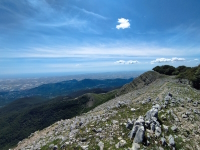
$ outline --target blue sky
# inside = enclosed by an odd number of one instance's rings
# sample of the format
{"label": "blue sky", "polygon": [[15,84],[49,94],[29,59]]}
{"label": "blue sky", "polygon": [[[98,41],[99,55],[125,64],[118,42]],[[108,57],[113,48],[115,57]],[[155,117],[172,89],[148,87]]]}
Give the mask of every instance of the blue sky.
{"label": "blue sky", "polygon": [[24,74],[57,73],[74,73],[105,72],[126,71],[151,70],[154,66],[168,64],[176,66],[182,65],[193,66],[199,64],[200,52],[200,0],[166,0],[76,0],[0,0],[0,76]]}

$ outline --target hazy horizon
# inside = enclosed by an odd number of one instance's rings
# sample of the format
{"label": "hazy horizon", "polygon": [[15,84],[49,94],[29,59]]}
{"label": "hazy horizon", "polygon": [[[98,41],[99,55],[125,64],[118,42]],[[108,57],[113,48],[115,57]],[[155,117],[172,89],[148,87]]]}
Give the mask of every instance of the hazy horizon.
{"label": "hazy horizon", "polygon": [[25,74],[16,74],[4,75],[0,75],[0,80],[7,79],[26,79],[41,78],[45,78],[62,77],[71,77],[75,79],[76,79],[77,76],[84,76],[88,77],[92,75],[102,76],[112,74],[123,75],[127,73],[129,74],[132,73],[137,73],[135,74],[139,73],[140,74],[145,72],[149,70],[139,70],[137,71],[123,71],[107,72],[77,72],[73,73],[75,72],[66,73],[68,72],[58,73],[53,72],[49,73],[39,73],[27,74],[29,73]]}

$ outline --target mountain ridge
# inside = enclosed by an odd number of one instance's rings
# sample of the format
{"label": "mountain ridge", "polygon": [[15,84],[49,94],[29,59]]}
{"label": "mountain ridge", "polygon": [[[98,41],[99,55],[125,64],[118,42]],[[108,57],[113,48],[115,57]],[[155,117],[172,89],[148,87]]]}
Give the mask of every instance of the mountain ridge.
{"label": "mountain ridge", "polygon": [[125,94],[133,90],[135,90],[143,87],[153,82],[157,79],[164,77],[166,76],[161,74],[160,74],[154,71],[148,71],[144,73],[138,77],[130,83],[126,84],[120,88],[119,93],[118,91],[118,95]]}

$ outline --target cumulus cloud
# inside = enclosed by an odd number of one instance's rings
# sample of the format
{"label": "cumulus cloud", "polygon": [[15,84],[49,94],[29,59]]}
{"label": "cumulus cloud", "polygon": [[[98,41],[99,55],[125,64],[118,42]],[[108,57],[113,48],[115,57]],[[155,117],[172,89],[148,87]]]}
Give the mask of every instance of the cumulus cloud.
{"label": "cumulus cloud", "polygon": [[172,62],[183,61],[185,61],[185,58],[180,58],[174,57],[170,59],[166,58],[158,58],[155,60],[151,61],[151,64],[158,63]]}
{"label": "cumulus cloud", "polygon": [[116,27],[117,29],[121,29],[130,28],[130,24],[128,19],[122,18],[118,19],[119,26],[118,24]]}
{"label": "cumulus cloud", "polygon": [[199,61],[199,59],[194,59],[194,61]]}
{"label": "cumulus cloud", "polygon": [[130,60],[125,63],[130,64],[135,64],[139,63],[137,60],[133,61],[134,60]]}
{"label": "cumulus cloud", "polygon": [[125,60],[118,60],[120,61],[116,61],[115,63],[120,64],[129,64],[127,65],[132,64],[136,64],[140,62],[136,60],[123,61]]}
{"label": "cumulus cloud", "polygon": [[122,60],[118,60],[120,61],[116,61],[115,63],[121,64],[125,64],[126,61]]}
{"label": "cumulus cloud", "polygon": [[171,59],[172,62],[177,61],[185,61],[185,58],[179,58],[175,57]]}

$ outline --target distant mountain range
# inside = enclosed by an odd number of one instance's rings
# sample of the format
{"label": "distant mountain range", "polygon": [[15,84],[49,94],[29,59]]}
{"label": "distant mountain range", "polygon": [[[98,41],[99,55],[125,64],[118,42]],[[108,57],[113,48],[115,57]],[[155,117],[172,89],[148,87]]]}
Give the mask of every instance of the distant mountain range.
{"label": "distant mountain range", "polygon": [[35,96],[39,97],[43,97],[43,99],[50,99],[59,96],[65,96],[71,94],[71,96],[75,95],[76,97],[77,93],[75,92],[79,91],[79,93],[86,93],[83,91],[94,89],[99,89],[95,92],[99,93],[101,88],[102,92],[106,92],[110,90],[118,88],[127,83],[131,82],[134,79],[132,78],[128,79],[111,79],[103,80],[89,79],[85,79],[80,81],[76,80],[70,80],[57,83],[54,83],[46,84],[27,90],[20,91],[16,91],[0,92],[0,106],[3,106],[17,99],[25,97],[31,97]]}

